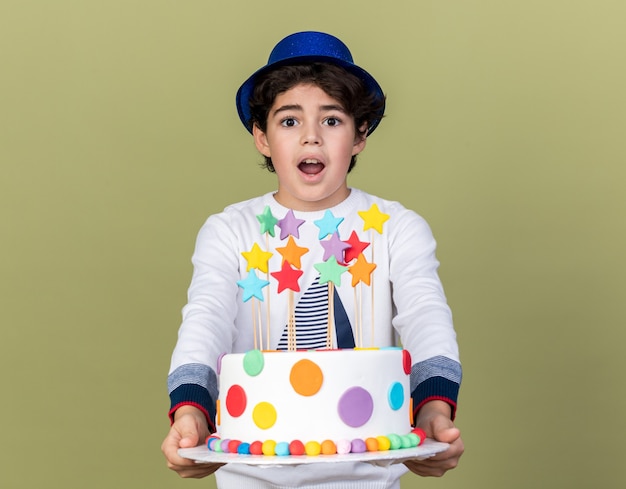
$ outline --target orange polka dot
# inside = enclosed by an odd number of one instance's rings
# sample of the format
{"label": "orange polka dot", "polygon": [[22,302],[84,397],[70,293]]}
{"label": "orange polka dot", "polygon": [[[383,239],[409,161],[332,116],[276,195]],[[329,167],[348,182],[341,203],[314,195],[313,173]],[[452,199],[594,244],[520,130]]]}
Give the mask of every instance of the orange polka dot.
{"label": "orange polka dot", "polygon": [[295,363],[292,368],[290,374],[290,382],[295,391],[302,396],[311,396],[316,394],[321,388],[323,381],[323,375],[322,371],[318,365],[312,361],[307,359],[303,359]]}

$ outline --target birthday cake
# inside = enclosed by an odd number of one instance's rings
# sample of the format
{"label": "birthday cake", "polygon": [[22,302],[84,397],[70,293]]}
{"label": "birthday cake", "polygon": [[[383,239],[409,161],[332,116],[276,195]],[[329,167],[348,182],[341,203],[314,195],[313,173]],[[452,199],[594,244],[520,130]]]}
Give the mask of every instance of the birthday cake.
{"label": "birthday cake", "polygon": [[411,432],[412,411],[409,393],[410,354],[400,348],[379,349],[329,350],[287,352],[253,350],[243,354],[229,354],[222,357],[220,364],[220,397],[217,404],[217,436],[209,439],[209,450],[258,455],[298,455],[341,454],[415,447],[422,441],[419,435]]}
{"label": "birthday cake", "polygon": [[[302,274],[300,258],[310,250],[297,246],[298,228],[304,221],[296,219],[292,210],[281,220],[276,219],[268,206],[257,218],[261,224],[261,234],[274,237],[274,225],[281,227],[281,240],[287,240],[287,246],[275,248],[282,256],[281,269],[272,272],[268,264],[273,252],[254,243],[250,250],[240,253],[247,261],[247,278],[238,281],[244,303],[250,301],[257,312],[269,291],[270,276],[277,281],[277,293],[289,293],[287,333],[283,351],[269,350],[269,334],[264,345],[260,323],[253,314],[254,349],[247,352],[222,355],[218,361],[219,395],[216,405],[216,434],[207,440],[208,448],[215,452],[238,453],[244,455],[324,455],[358,453],[416,447],[425,439],[422,430],[412,430],[412,406],[409,380],[411,368],[410,352],[397,347],[377,348],[373,345],[363,346],[362,320],[355,324],[355,349],[339,348],[334,344],[333,289],[344,272],[351,272],[353,287],[371,286],[370,276],[376,267],[372,250],[369,262],[362,251],[370,244],[360,241],[354,232],[346,242],[340,239],[337,227],[341,220],[327,210],[323,219],[314,223],[319,229],[320,244],[324,251],[322,262],[312,264],[319,273],[319,283],[328,283],[328,318],[325,344],[313,349],[302,349],[297,342],[298,324],[294,312],[293,293],[299,291],[298,280]],[[365,223],[363,230],[374,229],[382,234],[382,225],[390,217],[380,212],[375,203],[370,210],[359,212]],[[268,277],[265,281],[257,275],[257,270]]]}

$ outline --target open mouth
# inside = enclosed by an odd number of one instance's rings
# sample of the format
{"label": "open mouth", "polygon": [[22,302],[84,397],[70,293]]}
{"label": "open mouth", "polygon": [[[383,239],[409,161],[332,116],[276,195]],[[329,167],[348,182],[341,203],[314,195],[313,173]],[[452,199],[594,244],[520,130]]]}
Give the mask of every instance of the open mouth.
{"label": "open mouth", "polygon": [[321,161],[314,159],[304,159],[298,166],[299,170],[306,174],[311,175],[315,175],[319,173],[324,169],[325,165]]}

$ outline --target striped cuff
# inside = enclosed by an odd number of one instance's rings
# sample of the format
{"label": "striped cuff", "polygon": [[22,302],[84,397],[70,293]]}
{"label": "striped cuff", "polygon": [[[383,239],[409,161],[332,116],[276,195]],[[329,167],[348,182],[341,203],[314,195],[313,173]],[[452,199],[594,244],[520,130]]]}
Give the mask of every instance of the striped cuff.
{"label": "striped cuff", "polygon": [[215,421],[216,409],[215,404],[208,392],[208,390],[196,384],[182,384],[172,391],[170,394],[171,407],[169,413],[170,420],[173,424],[175,410],[185,405],[191,405],[201,410],[204,414],[207,420],[209,428],[213,434],[216,431],[215,426]]}

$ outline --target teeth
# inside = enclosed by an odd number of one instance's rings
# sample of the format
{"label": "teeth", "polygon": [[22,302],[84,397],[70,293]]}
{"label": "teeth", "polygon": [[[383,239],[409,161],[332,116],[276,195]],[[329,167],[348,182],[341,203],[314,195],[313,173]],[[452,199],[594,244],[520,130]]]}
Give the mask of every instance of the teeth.
{"label": "teeth", "polygon": [[320,163],[319,160],[315,159],[306,159],[302,162],[308,164],[315,164]]}

